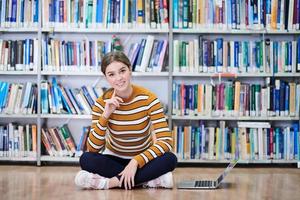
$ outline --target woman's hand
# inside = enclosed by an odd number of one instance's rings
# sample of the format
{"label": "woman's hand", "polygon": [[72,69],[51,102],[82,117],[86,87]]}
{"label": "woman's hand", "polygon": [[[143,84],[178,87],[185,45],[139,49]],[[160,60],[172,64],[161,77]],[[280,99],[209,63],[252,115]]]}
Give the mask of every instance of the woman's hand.
{"label": "woman's hand", "polygon": [[106,100],[104,100],[105,104],[104,113],[103,111],[103,116],[107,119],[109,119],[110,116],[115,110],[117,108],[120,106],[120,102],[123,102],[122,98],[116,96],[115,93],[115,89],[114,91],[111,98]]}
{"label": "woman's hand", "polygon": [[126,190],[129,189],[133,188],[135,184],[134,181],[134,180],[138,165],[137,161],[134,159],[132,159],[125,168],[119,175],[121,175],[120,184],[121,187],[123,180],[124,182],[124,186]]}

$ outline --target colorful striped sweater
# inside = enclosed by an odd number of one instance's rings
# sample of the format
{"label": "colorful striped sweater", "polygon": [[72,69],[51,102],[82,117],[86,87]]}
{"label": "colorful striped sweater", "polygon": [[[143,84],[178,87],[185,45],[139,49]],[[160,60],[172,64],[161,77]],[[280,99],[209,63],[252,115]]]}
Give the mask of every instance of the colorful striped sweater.
{"label": "colorful striped sweater", "polygon": [[[115,110],[108,119],[101,116],[104,111],[105,104],[103,96],[97,99],[92,111],[92,126],[87,143],[88,151],[93,152],[100,152],[105,148],[114,154],[120,157],[127,157],[134,158],[138,163],[139,169],[147,163],[158,156],[172,150],[172,136],[167,124],[163,110],[163,109],[156,95],[143,87],[132,85],[133,89],[132,95],[127,99],[123,99],[124,103],[120,103],[120,107]],[[106,99],[111,97],[113,91],[110,91],[105,94]],[[154,142],[152,133],[154,134],[155,142]]]}

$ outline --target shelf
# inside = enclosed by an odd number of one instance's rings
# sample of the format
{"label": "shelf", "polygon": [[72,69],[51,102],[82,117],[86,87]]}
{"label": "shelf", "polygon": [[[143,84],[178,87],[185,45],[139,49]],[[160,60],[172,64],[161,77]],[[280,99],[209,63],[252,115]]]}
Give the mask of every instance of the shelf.
{"label": "shelf", "polygon": [[[271,159],[267,160],[239,160],[238,163],[241,164],[269,164],[273,163],[280,164],[286,164],[299,163],[300,161],[298,160],[278,160]],[[230,160],[212,160],[194,159],[179,159],[178,162],[181,163],[200,163],[210,163],[208,164],[215,163],[219,163],[221,164],[226,163],[230,163]]]}
{"label": "shelf", "polygon": [[0,71],[0,75],[36,75],[38,74],[37,71]]}
{"label": "shelf", "polygon": [[269,35],[276,34],[300,34],[300,31],[296,30],[290,30],[292,31],[284,30],[268,30],[264,28],[265,29],[254,29],[250,30],[250,29],[245,30],[233,29],[225,29],[219,28],[221,29],[215,28],[201,28],[183,29],[174,29],[173,27],[173,33],[179,33],[196,34],[198,33],[201,34],[243,34],[247,35],[248,34],[265,34]]}
{"label": "shelf", "polygon": [[262,34],[267,32],[264,30],[245,30],[229,29],[225,29],[207,28],[195,28],[193,29],[173,29],[173,33],[188,33],[192,34],[197,33],[202,34],[200,33],[207,34]]}
{"label": "shelf", "polygon": [[0,32],[10,32],[14,33],[12,32],[18,33],[18,32],[22,33],[26,32],[27,33],[32,33],[36,32],[36,34],[39,30],[40,29],[36,27],[36,28],[34,27],[32,28],[0,28]]}
{"label": "shelf", "polygon": [[187,72],[174,72],[171,74],[175,77],[212,77],[216,78],[221,77],[235,78],[242,77],[300,77],[300,73],[277,73],[273,75],[272,73],[232,73],[205,73]]}
{"label": "shelf", "polygon": [[99,71],[89,72],[73,71],[41,71],[41,75],[49,75],[66,76],[104,76],[101,74],[103,73]]}
{"label": "shelf", "polygon": [[0,161],[37,161],[37,158],[35,157],[0,157]]}
{"label": "shelf", "polygon": [[156,76],[163,77],[167,77],[169,73],[170,72],[132,72],[132,75],[135,76],[141,77],[148,76],[153,76],[158,77]]}
{"label": "shelf", "polygon": [[36,118],[39,116],[36,114],[0,114],[0,118]]}
{"label": "shelf", "polygon": [[[71,71],[43,71],[42,70],[41,75],[48,75],[65,76],[103,76],[102,72],[98,71],[93,72],[89,72]],[[133,72],[132,75],[135,76],[141,77],[150,76],[156,76],[164,77],[168,76],[168,72]]]}
{"label": "shelf", "polygon": [[179,116],[173,115],[172,118],[174,120],[230,120],[243,121],[247,120],[248,121],[285,121],[294,121],[299,120],[299,117],[284,117],[286,116],[278,117],[249,117],[245,116],[235,117],[231,117],[223,116],[225,117],[217,116]]}
{"label": "shelf", "polygon": [[47,156],[41,156],[41,161],[57,162],[79,162],[79,157],[63,157]]}
{"label": "shelf", "polygon": [[159,29],[141,28],[134,28],[130,29],[116,28],[107,29],[99,28],[88,28],[80,29],[82,28],[60,27],[56,27],[54,28],[42,28],[42,32],[46,32],[53,33],[51,32],[62,33],[140,33],[169,33],[169,29]]}
{"label": "shelf", "polygon": [[64,114],[41,114],[41,118],[57,119],[92,119],[92,115],[80,115]]}
{"label": "shelf", "polygon": [[300,77],[300,73],[299,72],[297,73],[278,73],[274,74],[274,77]]}

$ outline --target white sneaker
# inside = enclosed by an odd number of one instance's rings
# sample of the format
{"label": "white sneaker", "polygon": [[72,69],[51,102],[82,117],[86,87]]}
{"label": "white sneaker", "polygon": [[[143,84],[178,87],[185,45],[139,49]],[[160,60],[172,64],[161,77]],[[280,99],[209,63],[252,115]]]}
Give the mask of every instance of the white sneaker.
{"label": "white sneaker", "polygon": [[157,178],[147,182],[144,186],[146,187],[155,188],[173,188],[173,177],[172,172],[167,172],[169,173],[164,174],[161,176]]}
{"label": "white sneaker", "polygon": [[89,189],[108,189],[108,178],[103,177],[97,174],[95,174],[88,172],[84,170],[80,170],[76,175],[75,180],[75,184],[79,187]]}

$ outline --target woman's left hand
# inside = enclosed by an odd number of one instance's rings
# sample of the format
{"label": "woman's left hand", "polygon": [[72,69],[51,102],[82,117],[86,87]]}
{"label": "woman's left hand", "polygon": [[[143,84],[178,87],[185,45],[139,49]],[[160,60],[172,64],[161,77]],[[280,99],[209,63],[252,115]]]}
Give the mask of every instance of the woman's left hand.
{"label": "woman's left hand", "polygon": [[137,161],[134,159],[132,159],[125,168],[119,175],[121,175],[120,184],[121,186],[123,181],[124,181],[124,186],[126,190],[129,189],[133,188],[135,184],[134,181],[134,180],[138,165]]}

